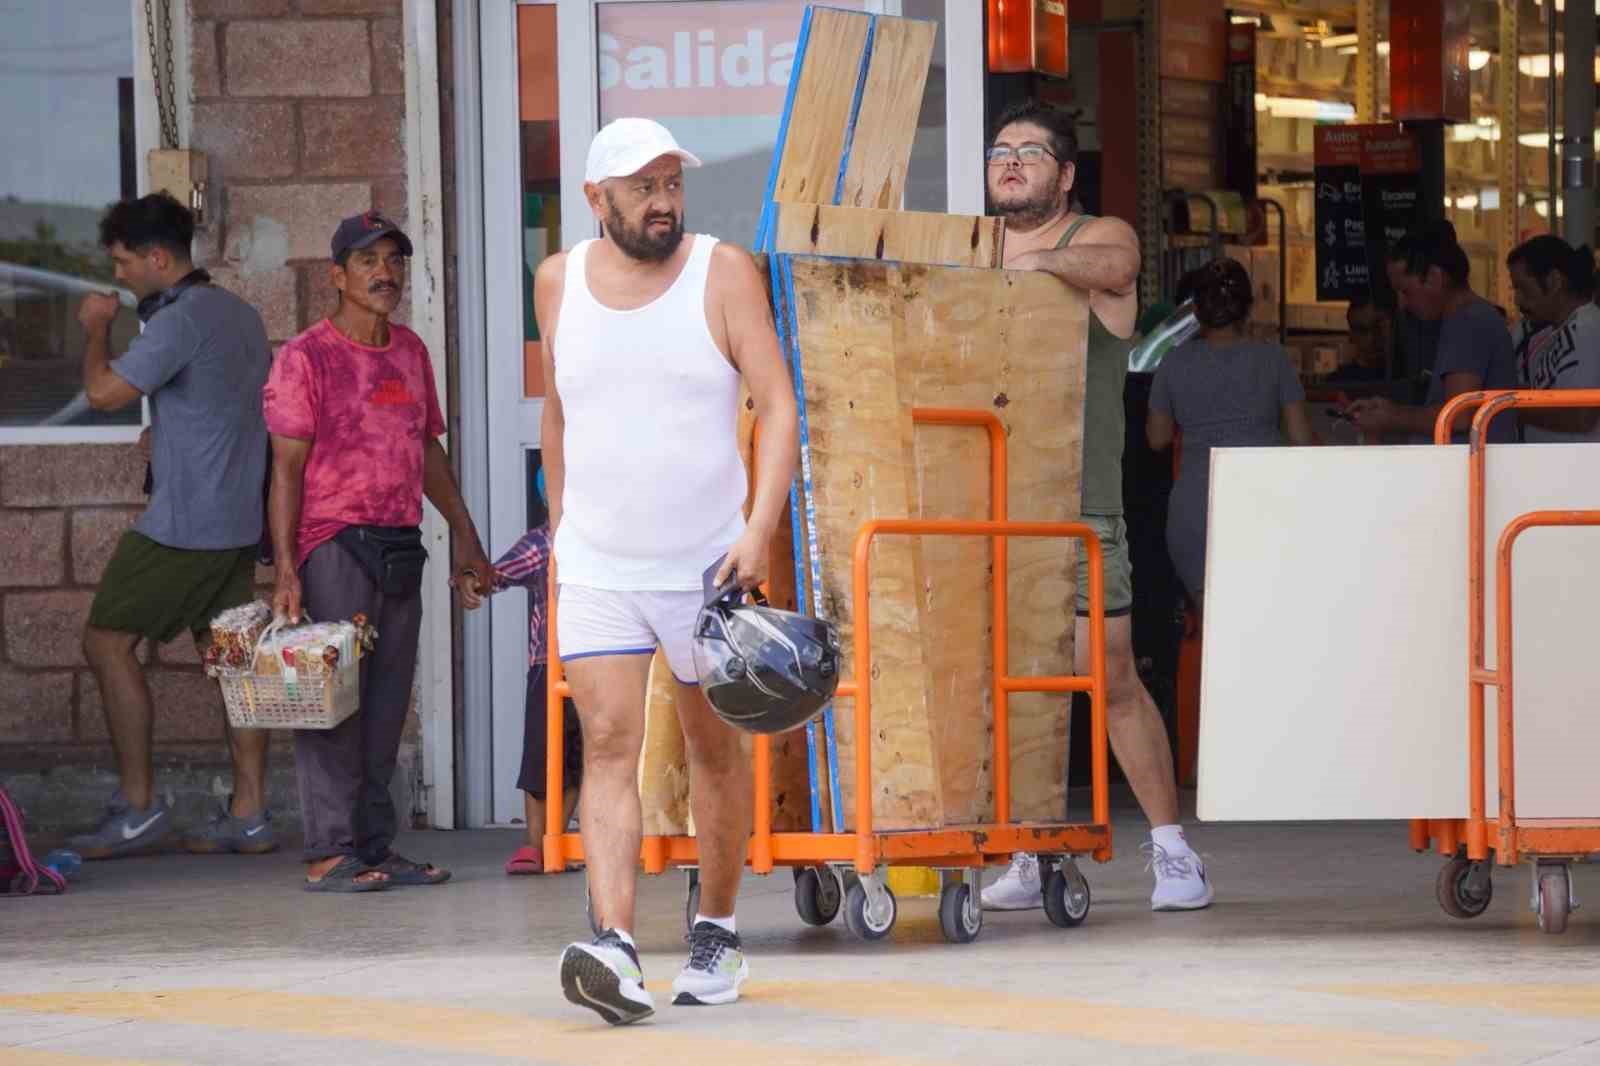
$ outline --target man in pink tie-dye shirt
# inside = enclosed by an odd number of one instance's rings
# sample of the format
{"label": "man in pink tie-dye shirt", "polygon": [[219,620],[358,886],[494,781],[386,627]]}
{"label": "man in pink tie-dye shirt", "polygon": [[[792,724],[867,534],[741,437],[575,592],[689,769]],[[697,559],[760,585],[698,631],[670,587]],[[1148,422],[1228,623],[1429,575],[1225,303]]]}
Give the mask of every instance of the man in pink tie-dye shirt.
{"label": "man in pink tie-dye shirt", "polygon": [[493,574],[438,439],[444,429],[427,348],[414,332],[388,320],[399,304],[413,244],[398,226],[373,211],[342,221],[333,238],[331,280],[341,297],[335,313],[289,342],[279,352],[262,397],[274,455],[269,519],[278,561],[274,613],[293,619],[304,611],[316,620],[342,620],[363,613],[378,630],[378,644],[362,670],[361,711],[332,730],[296,730],[295,751],[305,831],[306,890],[352,892],[444,882],[449,871],[406,859],[391,849],[399,824],[388,790],[410,701],[422,611],[421,578],[426,555],[419,528],[425,494],[451,526],[452,584],[476,596]]}

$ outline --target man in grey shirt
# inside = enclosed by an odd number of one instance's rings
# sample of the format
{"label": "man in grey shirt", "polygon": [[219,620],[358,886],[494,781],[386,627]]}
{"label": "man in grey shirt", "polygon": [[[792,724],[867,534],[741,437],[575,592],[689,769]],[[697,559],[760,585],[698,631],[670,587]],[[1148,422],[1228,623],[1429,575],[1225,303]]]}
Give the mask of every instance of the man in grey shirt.
{"label": "man in grey shirt", "polygon": [[[84,654],[98,681],[121,784],[100,827],[69,842],[87,859],[106,858],[148,848],[172,831],[171,810],[154,794],[152,757],[153,702],[136,651],[141,639],[167,644],[187,629],[203,654],[215,615],[253,600],[255,558],[262,531],[267,439],[260,397],[272,356],[261,316],[241,299],[215,286],[192,262],[193,214],[168,195],[153,195],[113,205],[102,220],[100,238],[115,263],[115,277],[140,297],[139,314],[146,327],[118,359],[110,354],[110,326],[119,309],[115,296],[91,293],[83,302],[78,315],[87,337],[83,366],[84,390],[92,407],[111,411],[150,398],[153,489],[147,510],[118,543],[100,582],[83,637]],[[264,803],[266,734],[259,730],[229,730],[235,786],[231,801],[184,841],[191,851],[264,853],[276,847]]]}
{"label": "man in grey shirt", "polygon": [[[1432,442],[1435,419],[1446,401],[1459,394],[1478,390],[1515,388],[1516,380],[1514,348],[1507,322],[1495,307],[1473,293],[1469,286],[1470,263],[1449,222],[1437,222],[1410,233],[1390,248],[1387,266],[1389,277],[1404,309],[1423,321],[1439,322],[1437,354],[1422,406],[1397,405],[1380,396],[1353,402],[1349,411],[1359,427],[1368,435],[1388,433],[1406,436],[1418,443]],[[1494,444],[1517,441],[1516,416],[1508,411],[1492,421],[1487,439]],[[1453,425],[1455,441],[1464,443],[1473,412],[1468,412]]]}

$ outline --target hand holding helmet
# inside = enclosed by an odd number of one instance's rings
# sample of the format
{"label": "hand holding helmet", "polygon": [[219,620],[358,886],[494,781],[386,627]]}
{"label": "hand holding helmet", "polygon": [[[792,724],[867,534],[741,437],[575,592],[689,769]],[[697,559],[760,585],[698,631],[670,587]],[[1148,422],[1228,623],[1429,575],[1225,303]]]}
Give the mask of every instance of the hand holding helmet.
{"label": "hand holding helmet", "polygon": [[707,572],[707,600],[698,617],[692,647],[700,686],[715,714],[725,722],[748,732],[774,734],[802,726],[821,712],[837,690],[840,662],[840,643],[837,628],[829,622],[771,607],[759,592],[753,592],[748,603],[735,573],[720,587],[712,582],[717,566]]}

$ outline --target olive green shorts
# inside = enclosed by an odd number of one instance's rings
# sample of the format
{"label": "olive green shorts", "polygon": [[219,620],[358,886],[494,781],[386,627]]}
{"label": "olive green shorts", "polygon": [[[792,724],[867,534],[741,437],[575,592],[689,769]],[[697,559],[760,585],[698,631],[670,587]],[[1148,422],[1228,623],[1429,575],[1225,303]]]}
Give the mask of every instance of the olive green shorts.
{"label": "olive green shorts", "polygon": [[[1104,612],[1106,617],[1121,617],[1131,613],[1133,601],[1132,584],[1132,569],[1125,522],[1122,515],[1083,514],[1079,520],[1095,530],[1102,550],[1104,577]],[[1076,561],[1076,614],[1086,618],[1090,612],[1088,551],[1080,545]]]}
{"label": "olive green shorts", "polygon": [[131,530],[122,535],[100,581],[87,621],[94,628],[138,634],[162,644],[169,642],[185,630],[202,635],[219,612],[250,602],[254,595],[255,546],[217,551],[177,549],[165,546]]}

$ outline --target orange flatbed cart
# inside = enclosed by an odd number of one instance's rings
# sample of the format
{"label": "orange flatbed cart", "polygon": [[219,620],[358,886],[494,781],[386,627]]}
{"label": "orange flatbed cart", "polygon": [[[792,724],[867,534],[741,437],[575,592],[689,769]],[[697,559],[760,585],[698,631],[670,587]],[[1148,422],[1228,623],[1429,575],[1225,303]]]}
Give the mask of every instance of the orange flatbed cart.
{"label": "orange flatbed cart", "polygon": [[[1489,390],[1458,395],[1444,405],[1435,424],[1435,444],[1451,444],[1451,428],[1457,419],[1474,409],[1469,440],[1469,594],[1468,733],[1469,815],[1467,819],[1413,819],[1410,829],[1412,847],[1421,852],[1433,844],[1448,858],[1435,883],[1438,899],[1446,913],[1465,920],[1483,914],[1492,898],[1492,865],[1511,867],[1526,859],[1532,864],[1531,904],[1541,930],[1552,934],[1564,932],[1570,912],[1575,906],[1570,864],[1600,856],[1600,820],[1554,819],[1519,820],[1515,814],[1512,559],[1518,537],[1529,529],[1542,527],[1600,526],[1600,511],[1542,510],[1517,515],[1499,534],[1496,551],[1496,667],[1488,667],[1486,657],[1486,447],[1488,425],[1495,416],[1515,408],[1600,408],[1600,390]],[[1492,823],[1486,816],[1485,704],[1487,687],[1496,688],[1498,739],[1498,814]]]}
{"label": "orange flatbed cart", "polygon": [[[841,680],[835,699],[854,699],[855,781],[852,830],[840,832],[773,832],[770,736],[756,734],[753,743],[753,829],[747,852],[748,869],[764,876],[782,865],[794,869],[796,910],[809,925],[828,925],[842,909],[850,932],[867,941],[885,938],[896,923],[897,903],[885,877],[889,866],[910,865],[943,869],[939,922],[947,940],[965,944],[981,932],[980,878],[983,867],[1007,863],[1015,851],[1031,851],[1041,855],[1043,904],[1050,921],[1063,928],[1082,924],[1091,906],[1090,886],[1075,861],[1083,854],[1103,863],[1112,857],[1108,778],[1103,571],[1101,546],[1091,527],[1079,522],[1021,522],[1007,519],[1006,432],[998,417],[986,410],[914,409],[914,422],[986,429],[990,447],[991,516],[990,520],[874,519],[863,522],[855,536],[852,571],[853,645],[856,679],[871,677],[870,559],[873,542],[888,536],[962,536],[990,538],[993,546],[993,754],[995,801],[994,822],[903,831],[876,831],[872,811],[872,692],[857,680]],[[1090,582],[1090,674],[1016,677],[1008,671],[1007,542],[1012,537],[1074,538],[1088,551]],[[1013,823],[1010,812],[1009,697],[1015,693],[1070,693],[1088,692],[1091,704],[1092,821],[1085,823]],[[556,576],[551,566],[548,620],[547,796],[563,795],[563,699],[571,693],[561,668],[556,636]],[[671,865],[688,870],[687,921],[696,913],[698,897],[697,842],[693,836],[646,835],[641,841],[640,864],[647,874],[661,874]],[[543,845],[546,872],[554,873],[585,857],[580,833],[563,833],[559,803],[550,803]]]}

